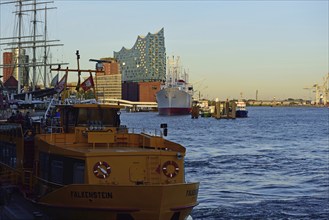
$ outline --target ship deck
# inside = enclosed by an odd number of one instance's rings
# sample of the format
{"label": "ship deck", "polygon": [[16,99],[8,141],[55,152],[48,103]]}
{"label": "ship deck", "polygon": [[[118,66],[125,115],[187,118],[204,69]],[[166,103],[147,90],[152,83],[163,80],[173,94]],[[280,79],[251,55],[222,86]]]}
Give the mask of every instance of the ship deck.
{"label": "ship deck", "polygon": [[116,154],[125,153],[130,153],[128,152],[135,153],[139,153],[144,154],[147,152],[159,152],[159,149],[152,148],[148,147],[125,146],[107,146],[103,144],[95,147],[94,148],[92,144],[79,143],[77,144],[56,144],[56,147],[61,148],[72,151],[84,153],[97,153],[97,154],[101,152],[106,153],[118,153]]}

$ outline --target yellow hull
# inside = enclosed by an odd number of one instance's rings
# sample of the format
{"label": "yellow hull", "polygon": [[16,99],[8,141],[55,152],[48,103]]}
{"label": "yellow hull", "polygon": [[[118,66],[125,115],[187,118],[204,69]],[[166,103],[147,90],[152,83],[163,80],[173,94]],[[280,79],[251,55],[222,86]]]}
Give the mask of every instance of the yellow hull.
{"label": "yellow hull", "polygon": [[162,133],[153,135],[144,132],[140,133],[129,132],[125,126],[120,126],[119,113],[120,106],[116,106],[93,104],[77,104],[66,106],[59,106],[61,121],[62,132],[52,133],[38,133],[34,135],[32,131],[23,131],[21,124],[0,124],[0,162],[4,167],[4,173],[8,176],[8,180],[21,188],[28,199],[36,203],[51,219],[73,219],[154,220],[181,220],[186,219],[197,202],[199,183],[185,183],[184,157],[187,149],[181,145],[163,138]]}
{"label": "yellow hull", "polygon": [[179,220],[186,219],[194,207],[198,204],[197,199],[199,183],[190,183],[186,184],[153,185],[147,186],[143,185],[139,186],[119,186],[97,185],[68,185],[52,192],[41,198],[37,203],[42,206],[45,211],[51,216],[57,219],[103,219],[116,220],[120,219],[149,220],[166,220],[170,219],[175,220]]}

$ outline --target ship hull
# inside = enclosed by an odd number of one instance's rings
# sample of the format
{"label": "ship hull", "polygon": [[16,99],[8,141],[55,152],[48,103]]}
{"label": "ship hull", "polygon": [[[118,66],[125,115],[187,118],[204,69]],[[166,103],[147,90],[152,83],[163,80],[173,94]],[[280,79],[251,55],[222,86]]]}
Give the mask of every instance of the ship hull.
{"label": "ship hull", "polygon": [[158,110],[160,115],[187,115],[191,113],[192,96],[188,93],[177,88],[167,88],[160,90],[156,95],[157,102],[158,104]]}
{"label": "ship hull", "polygon": [[159,108],[158,111],[160,115],[186,115],[190,114],[191,109],[189,108],[177,108],[169,107],[167,108]]}
{"label": "ship hull", "polygon": [[243,118],[248,117],[248,111],[246,110],[236,110],[236,117],[239,118]]}
{"label": "ship hull", "polygon": [[57,219],[111,219],[115,220],[119,219],[150,220],[162,220],[169,219],[182,220],[187,218],[191,212],[194,206],[198,205],[197,200],[199,183],[191,183],[187,184],[174,184],[164,185],[136,186],[80,185],[69,185],[54,191],[41,198],[36,204],[49,215]]}

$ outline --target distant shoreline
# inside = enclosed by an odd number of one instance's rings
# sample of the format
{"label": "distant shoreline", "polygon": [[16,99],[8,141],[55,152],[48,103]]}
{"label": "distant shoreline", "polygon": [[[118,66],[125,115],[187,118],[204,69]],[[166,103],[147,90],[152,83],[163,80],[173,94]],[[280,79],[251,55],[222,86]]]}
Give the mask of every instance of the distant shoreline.
{"label": "distant shoreline", "polygon": [[319,105],[303,104],[304,105],[296,104],[287,104],[289,105],[283,104],[278,104],[274,105],[266,104],[248,104],[247,102],[247,106],[250,107],[306,107],[323,108],[328,108],[329,106],[327,105]]}

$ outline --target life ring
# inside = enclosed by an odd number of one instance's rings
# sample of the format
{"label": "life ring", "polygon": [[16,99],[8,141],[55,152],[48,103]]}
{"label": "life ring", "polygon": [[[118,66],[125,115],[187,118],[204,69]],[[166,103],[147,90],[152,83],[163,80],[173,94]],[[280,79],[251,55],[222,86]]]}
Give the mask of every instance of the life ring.
{"label": "life ring", "polygon": [[164,163],[162,167],[162,172],[163,170],[164,175],[170,178],[174,178],[179,172],[179,168],[178,164],[174,161],[168,161]]}
{"label": "life ring", "polygon": [[98,162],[94,165],[93,170],[94,175],[98,178],[104,179],[108,177],[109,177],[109,176],[111,172],[111,168],[108,163],[107,163],[103,161],[100,161]]}

